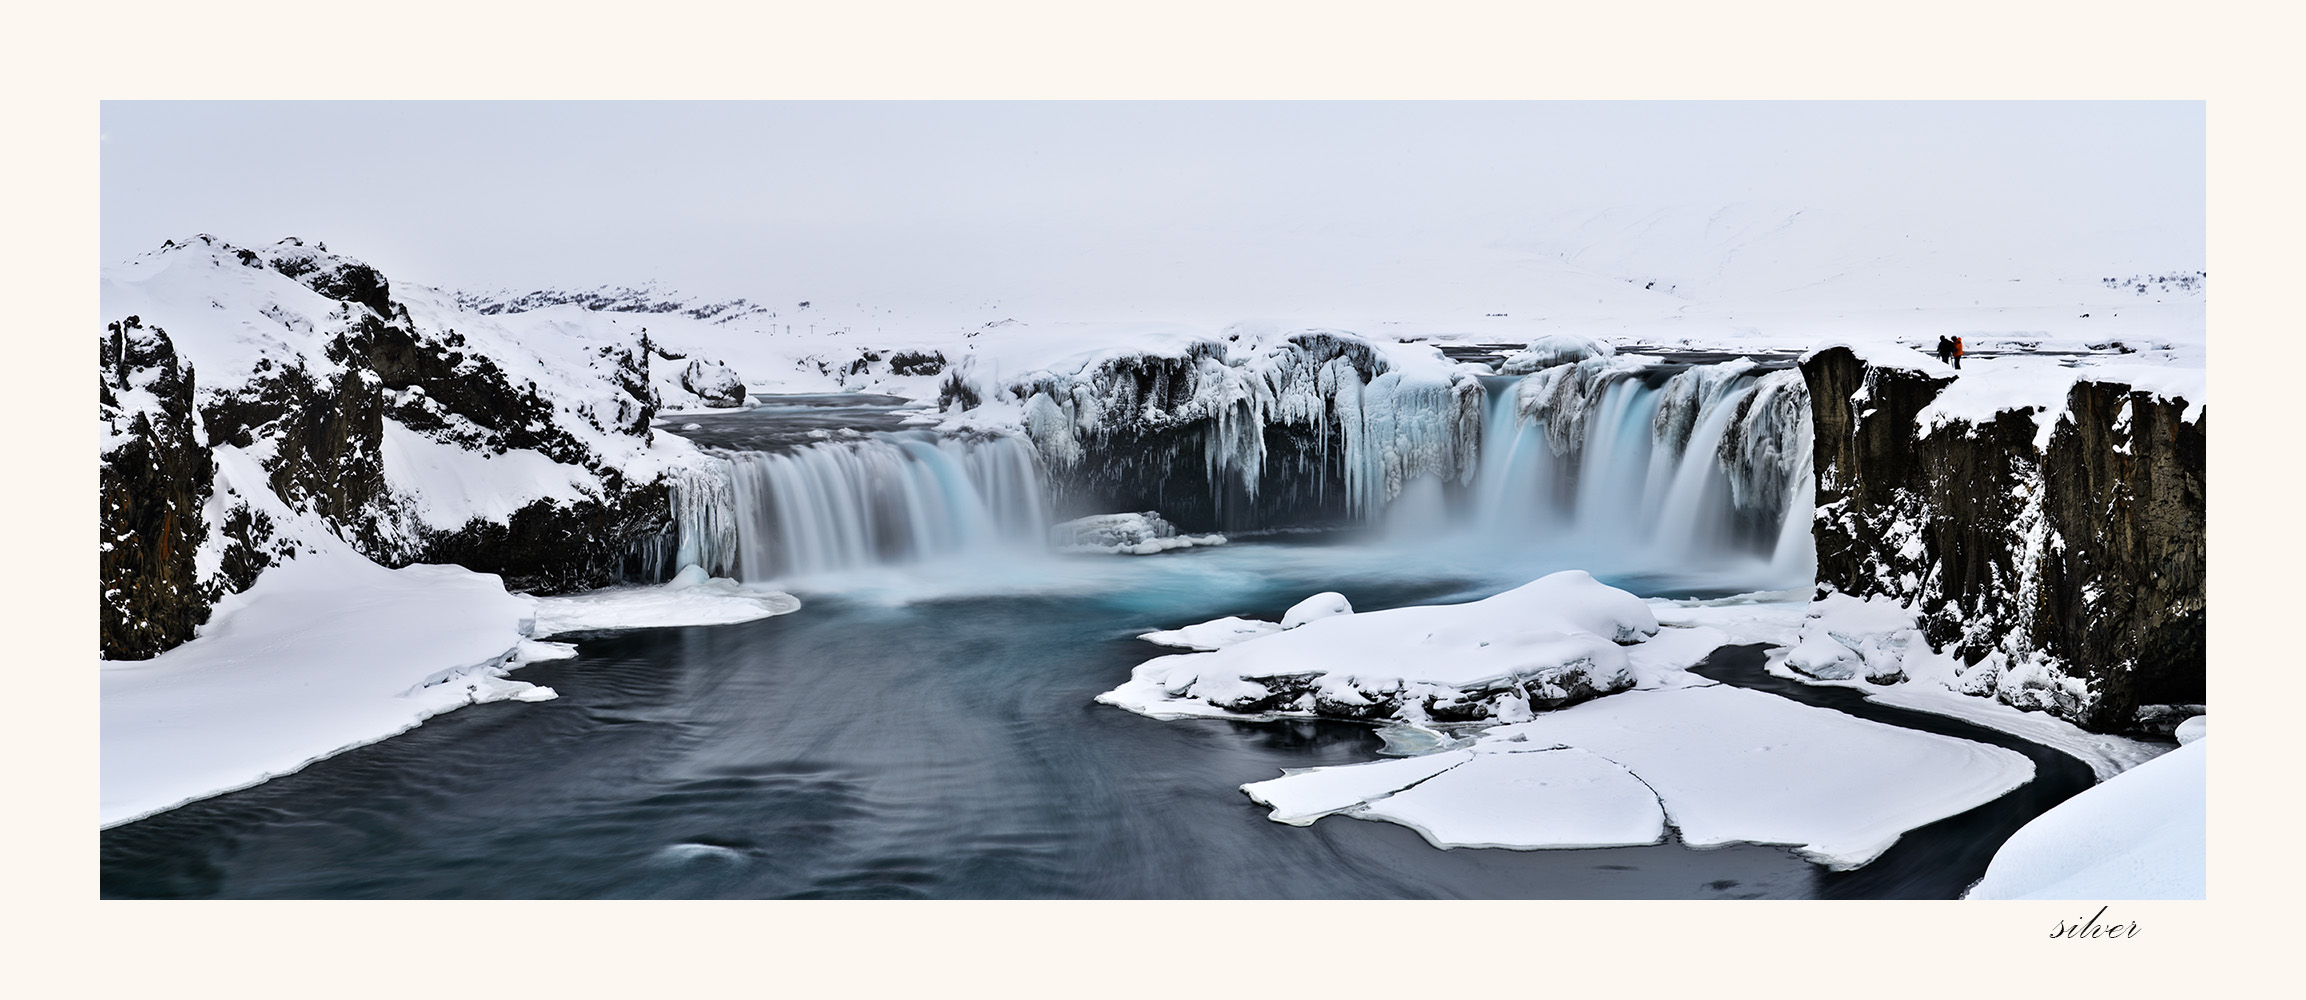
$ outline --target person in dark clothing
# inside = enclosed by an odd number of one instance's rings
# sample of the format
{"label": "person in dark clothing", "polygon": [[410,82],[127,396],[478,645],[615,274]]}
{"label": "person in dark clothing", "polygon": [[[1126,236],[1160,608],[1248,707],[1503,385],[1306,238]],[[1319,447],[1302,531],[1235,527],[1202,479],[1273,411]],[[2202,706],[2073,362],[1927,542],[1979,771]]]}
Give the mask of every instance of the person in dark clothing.
{"label": "person in dark clothing", "polygon": [[1936,351],[1937,358],[1942,363],[1950,363],[1952,355],[1952,338],[1942,335],[1938,341]]}

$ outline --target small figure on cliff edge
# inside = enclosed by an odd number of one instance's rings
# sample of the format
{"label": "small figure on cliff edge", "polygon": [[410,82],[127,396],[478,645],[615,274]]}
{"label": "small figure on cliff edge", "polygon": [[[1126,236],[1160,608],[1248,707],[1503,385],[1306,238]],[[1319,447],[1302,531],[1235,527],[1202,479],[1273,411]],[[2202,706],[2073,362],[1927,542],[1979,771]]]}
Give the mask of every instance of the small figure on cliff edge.
{"label": "small figure on cliff edge", "polygon": [[1952,362],[1953,342],[1951,337],[1942,335],[1938,341],[1936,349],[1937,359],[1943,364]]}

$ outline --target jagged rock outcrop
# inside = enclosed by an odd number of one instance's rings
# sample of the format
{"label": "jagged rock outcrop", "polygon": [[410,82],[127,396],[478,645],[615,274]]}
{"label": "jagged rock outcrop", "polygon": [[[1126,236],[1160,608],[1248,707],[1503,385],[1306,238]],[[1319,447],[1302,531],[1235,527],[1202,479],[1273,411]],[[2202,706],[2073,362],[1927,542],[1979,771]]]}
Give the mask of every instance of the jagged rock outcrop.
{"label": "jagged rock outcrop", "polygon": [[196,552],[208,533],[203,513],[213,488],[212,456],[196,434],[192,369],[182,363],[166,333],[131,316],[108,325],[101,343],[100,405],[103,435],[100,452],[100,642],[108,657],[141,660],[189,639],[208,613],[210,602],[197,577]]}
{"label": "jagged rock outcrop", "polygon": [[[198,278],[192,301],[243,321],[201,319],[207,345],[240,366],[199,383],[166,334],[133,316],[108,325],[102,350],[104,657],[145,659],[190,638],[217,598],[249,587],[263,571],[316,542],[296,534],[323,531],[380,564],[451,563],[503,576],[511,589],[550,592],[601,586],[644,571],[633,552],[671,527],[669,488],[657,459],[643,482],[630,479],[618,463],[648,449],[662,386],[684,377],[741,403],[744,385],[724,366],[663,351],[646,334],[575,349],[576,357],[528,361],[531,378],[512,375],[501,330],[485,345],[446,325],[418,323],[375,268],[292,239],[259,251],[201,238],[166,247],[138,277],[165,283],[162,301],[187,299],[178,278],[249,269],[274,271],[324,298],[318,303],[278,279]],[[537,487],[513,509],[465,515],[426,508],[422,477],[437,474],[449,511],[471,504],[460,478],[482,466],[453,455],[517,460],[510,468],[549,470],[568,487]],[[221,486],[215,449],[229,449],[261,471],[261,481]],[[389,468],[387,434],[401,434],[403,473],[419,481],[395,483]],[[460,470],[434,474],[405,467],[445,461]],[[687,364],[652,375],[658,358]],[[556,388],[537,385],[548,371],[562,380]],[[275,518],[284,506],[295,528]]]}
{"label": "jagged rock outcrop", "polygon": [[693,358],[683,370],[680,377],[681,385],[710,406],[723,407],[741,406],[745,403],[747,394],[743,382],[734,371],[724,366]]}
{"label": "jagged rock outcrop", "polygon": [[1134,353],[1107,357],[1075,373],[1037,372],[1002,386],[1002,394],[1023,401],[1025,427],[1049,469],[1050,506],[1060,518],[1114,509],[1157,510],[1184,531],[1199,532],[1343,523],[1383,507],[1413,476],[1432,475],[1459,486],[1471,481],[1476,467],[1484,395],[1477,379],[1443,369],[1415,374],[1395,370],[1369,343],[1349,335],[1304,331],[1259,352],[1236,351],[1227,341],[1197,340],[1175,354]]}
{"label": "jagged rock outcrop", "polygon": [[2134,728],[2141,705],[2202,702],[2205,690],[2205,415],[2184,419],[2189,404],[2111,382],[2079,381],[2043,445],[2034,408],[2003,411],[1986,423],[1957,422],[1924,430],[1916,418],[1951,381],[1918,371],[1867,364],[1846,348],[1831,348],[1802,362],[1814,409],[1818,515],[1814,528],[1820,588],[1896,599],[1916,610],[1927,640],[1970,665],[1961,677],[1964,689],[2018,706],[2048,710],[2098,732]]}

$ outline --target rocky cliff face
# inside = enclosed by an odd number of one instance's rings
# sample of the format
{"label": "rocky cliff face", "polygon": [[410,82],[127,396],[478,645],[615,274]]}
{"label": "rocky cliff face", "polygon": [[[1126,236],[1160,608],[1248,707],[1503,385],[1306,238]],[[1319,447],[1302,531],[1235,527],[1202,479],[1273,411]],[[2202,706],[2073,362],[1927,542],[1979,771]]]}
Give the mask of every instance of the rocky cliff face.
{"label": "rocky cliff face", "polygon": [[[554,385],[513,375],[501,341],[479,344],[449,325],[416,321],[383,275],[367,265],[291,240],[257,252],[202,238],[154,256],[156,268],[208,268],[193,286],[223,320],[192,310],[181,317],[202,331],[202,347],[241,366],[197,381],[177,342],[136,315],[109,324],[103,341],[103,656],[116,659],[147,658],[190,638],[217,598],[250,586],[262,571],[315,545],[345,544],[384,566],[448,562],[503,576],[510,589],[552,592],[606,585],[629,573],[637,540],[662,534],[671,523],[663,459],[632,472],[623,466],[648,451],[662,384],[694,382],[717,398],[742,401],[742,385],[723,367],[656,348],[646,334],[585,348],[582,359],[553,359]],[[448,493],[452,510],[473,487],[457,479],[508,455],[506,468],[545,470],[571,487],[457,521],[425,489]],[[223,452],[260,470],[262,481],[221,484],[216,469]],[[403,472],[420,482],[395,482],[388,454],[391,434],[400,434]],[[445,482],[422,483],[424,463],[458,463]],[[321,296],[317,303],[278,281],[282,276]],[[254,314],[235,327],[235,309]]]}
{"label": "rocky cliff face", "polygon": [[211,456],[196,434],[192,370],[181,361],[164,330],[145,327],[138,316],[108,324],[101,343],[100,560],[100,641],[108,657],[142,659],[189,639],[211,604],[198,579],[195,554],[208,532],[202,516],[214,484]]}
{"label": "rocky cliff face", "polygon": [[1382,507],[1413,477],[1429,474],[1462,487],[1475,473],[1483,396],[1477,379],[1445,370],[1412,373],[1396,370],[1364,340],[1306,331],[1259,352],[1240,353],[1221,340],[1197,341],[1179,355],[1128,354],[1105,359],[1075,374],[1037,373],[1002,387],[1004,395],[1023,401],[1025,427],[1048,468],[1051,507],[1058,518],[1121,510],[1155,510],[1187,532],[1345,523]]}
{"label": "rocky cliff face", "polygon": [[1965,662],[1964,689],[2024,708],[2048,710],[2099,732],[2136,727],[2141,706],[2202,702],[2205,691],[2205,416],[2184,420],[2187,404],[2111,382],[2077,381],[2045,440],[2033,408],[2006,410],[1987,420],[1925,428],[1916,418],[1952,381],[1907,369],[1868,365],[1847,348],[1832,348],[1802,362],[1814,408],[1818,514],[1814,529],[1820,589],[1897,599],[1917,611],[1927,640]]}

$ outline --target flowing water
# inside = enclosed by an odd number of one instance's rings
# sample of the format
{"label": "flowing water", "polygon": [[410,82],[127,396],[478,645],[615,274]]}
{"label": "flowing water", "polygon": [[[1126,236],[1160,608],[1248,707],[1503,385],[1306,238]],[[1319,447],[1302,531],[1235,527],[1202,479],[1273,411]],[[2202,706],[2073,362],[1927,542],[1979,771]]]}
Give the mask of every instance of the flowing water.
{"label": "flowing water", "polygon": [[[1372,760],[1382,743],[1371,727],[1347,722],[1155,721],[1091,702],[1158,651],[1134,635],[1233,614],[1274,620],[1307,594],[1338,589],[1361,610],[1475,599],[1557,569],[1582,568],[1637,593],[1708,597],[1802,580],[1808,492],[1806,423],[1792,449],[1764,403],[1786,380],[1699,368],[1593,381],[1575,405],[1528,411],[1518,382],[1492,381],[1480,477],[1464,492],[1412,482],[1361,531],[1261,538],[1149,557],[1049,556],[1037,543],[1047,527],[1031,448],[1014,439],[947,440],[901,426],[889,401],[821,396],[693,422],[699,440],[723,448],[720,472],[685,486],[668,552],[803,597],[799,613],[738,625],[577,634],[578,658],[528,666],[517,676],[558,690],[557,701],[476,705],[276,780],[103,832],[103,892],[108,896],[343,897],[1380,897],[1659,898],[1950,895],[1975,878],[2008,829],[2070,792],[2064,783],[1920,830],[1867,870],[1833,875],[1775,846],[1651,847],[1567,851],[1435,850],[1405,827],[1335,817],[1303,829],[1271,823],[1237,786],[1298,768]],[[1717,677],[1755,687],[1771,681],[1726,650]],[[1895,710],[1866,706],[1852,714],[1929,727]]]}

